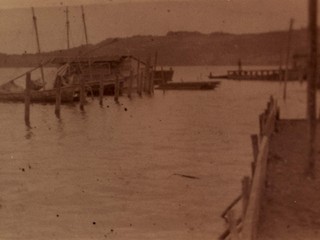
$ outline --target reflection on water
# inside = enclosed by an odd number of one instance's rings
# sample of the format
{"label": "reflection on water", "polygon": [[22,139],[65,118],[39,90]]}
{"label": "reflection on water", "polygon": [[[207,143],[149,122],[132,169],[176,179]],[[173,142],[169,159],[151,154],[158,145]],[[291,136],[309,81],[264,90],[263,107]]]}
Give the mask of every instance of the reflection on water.
{"label": "reflection on water", "polygon": [[[1,215],[0,232],[1,239],[102,239],[106,238],[119,239],[215,239],[222,231],[224,221],[219,217],[224,208],[240,193],[240,181],[243,176],[250,173],[250,164],[252,157],[250,134],[258,133],[258,114],[263,111],[270,94],[278,97],[281,108],[281,116],[290,117],[303,117],[305,113],[305,86],[298,83],[288,83],[288,97],[286,103],[281,102],[282,86],[278,83],[271,83],[221,80],[221,85],[213,91],[165,91],[155,91],[154,97],[145,96],[141,97],[135,96],[131,100],[124,96],[119,99],[119,104],[115,103],[112,97],[105,97],[103,107],[99,106],[99,101],[89,99],[84,111],[80,110],[78,105],[61,105],[61,119],[54,116],[54,105],[41,105],[35,104],[31,106],[31,128],[25,127],[23,119],[24,104],[0,104],[1,113],[0,117],[2,137],[1,145],[0,192]],[[210,71],[223,74],[226,68],[218,67],[176,67],[174,80],[196,81],[199,75],[203,81]],[[180,176],[193,176],[196,178],[186,178]]]}

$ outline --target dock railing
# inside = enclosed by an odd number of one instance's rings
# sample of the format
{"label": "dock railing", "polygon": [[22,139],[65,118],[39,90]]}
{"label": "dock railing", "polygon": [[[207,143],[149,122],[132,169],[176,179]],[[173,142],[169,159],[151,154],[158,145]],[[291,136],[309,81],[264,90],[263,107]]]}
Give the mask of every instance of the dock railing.
{"label": "dock railing", "polygon": [[[227,227],[224,233],[218,238],[221,240],[252,240],[256,239],[259,216],[260,205],[261,199],[265,185],[266,175],[266,170],[269,147],[269,139],[275,130],[277,118],[279,120],[279,109],[276,101],[271,96],[266,109],[262,114],[259,115],[259,122],[260,130],[259,135],[251,135],[253,150],[252,172],[251,177],[245,176],[242,181],[242,192],[225,210],[220,216],[226,220]],[[235,206],[242,203],[242,211],[236,216]]]}

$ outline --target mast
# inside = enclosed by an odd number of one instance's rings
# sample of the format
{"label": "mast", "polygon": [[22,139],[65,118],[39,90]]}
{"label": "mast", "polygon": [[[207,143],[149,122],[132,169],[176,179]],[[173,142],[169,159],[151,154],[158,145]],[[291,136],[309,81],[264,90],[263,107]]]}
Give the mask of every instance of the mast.
{"label": "mast", "polygon": [[[32,9],[33,20],[35,32],[36,34],[37,50],[37,52],[40,58],[41,51],[39,37],[37,23],[37,18],[36,18],[34,9],[32,6],[31,10]],[[44,74],[43,68],[41,64],[40,71],[41,69],[41,75],[43,83],[43,84],[45,83]]]}
{"label": "mast", "polygon": [[88,43],[88,38],[87,31],[86,22],[84,10],[83,4],[82,6],[81,4],[82,16],[84,28],[85,37],[86,43],[87,45]]}
{"label": "mast", "polygon": [[69,10],[67,5],[66,10],[66,20],[67,36],[67,49],[71,48],[70,47],[70,39],[69,37],[70,33],[70,29],[69,14]]}

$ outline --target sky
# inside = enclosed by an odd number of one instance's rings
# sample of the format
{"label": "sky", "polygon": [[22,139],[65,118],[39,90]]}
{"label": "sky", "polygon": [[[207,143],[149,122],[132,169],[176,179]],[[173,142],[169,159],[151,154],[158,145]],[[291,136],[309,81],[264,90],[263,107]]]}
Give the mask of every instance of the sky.
{"label": "sky", "polygon": [[164,35],[169,31],[196,31],[207,33],[220,31],[234,33],[255,33],[288,29],[290,17],[295,19],[294,28],[298,29],[307,26],[307,0],[59,0],[0,0],[0,52],[10,54],[33,53],[37,51],[35,32],[32,20],[31,6],[34,6],[38,25],[41,50],[46,51],[65,49],[67,45],[65,9],[69,5],[70,26],[71,30],[70,34],[71,48],[85,43],[80,5],[84,5],[88,33],[89,43],[94,44],[107,38],[126,37],[137,35]]}

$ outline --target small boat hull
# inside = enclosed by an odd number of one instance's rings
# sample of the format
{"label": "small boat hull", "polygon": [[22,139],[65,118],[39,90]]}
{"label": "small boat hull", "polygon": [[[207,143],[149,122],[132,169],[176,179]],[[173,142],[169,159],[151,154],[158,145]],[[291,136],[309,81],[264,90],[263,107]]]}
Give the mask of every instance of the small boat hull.
{"label": "small boat hull", "polygon": [[[30,94],[31,98],[31,102],[38,103],[52,103],[56,101],[56,91],[57,90],[53,89],[52,90],[32,91],[31,89]],[[0,92],[0,102],[24,102],[25,100],[25,92]],[[73,102],[76,96],[75,97],[75,92],[74,88],[61,88],[61,102],[67,103],[68,102]]]}
{"label": "small boat hull", "polygon": [[176,82],[161,84],[157,87],[157,89],[170,90],[211,90],[216,88],[220,83],[219,81],[210,81],[206,82]]}

